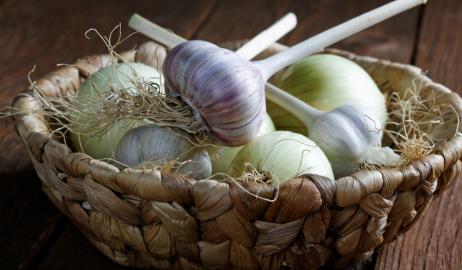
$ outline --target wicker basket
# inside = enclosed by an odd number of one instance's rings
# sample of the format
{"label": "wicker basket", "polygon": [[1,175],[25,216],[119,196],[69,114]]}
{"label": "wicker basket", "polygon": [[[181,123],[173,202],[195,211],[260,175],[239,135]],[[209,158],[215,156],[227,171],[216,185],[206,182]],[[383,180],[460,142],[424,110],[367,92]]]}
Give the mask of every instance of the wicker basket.
{"label": "wicker basket", "polygon": [[[233,184],[209,180],[198,181],[158,170],[120,170],[109,164],[93,159],[82,153],[75,153],[67,146],[52,138],[43,113],[37,101],[26,91],[15,98],[13,106],[28,113],[15,117],[16,128],[31,158],[46,193],[54,204],[65,213],[95,246],[108,257],[119,264],[143,268],[170,269],[280,269],[283,265],[299,269],[316,269],[323,265],[335,268],[343,268],[349,264],[361,261],[371,256],[378,247],[395,239],[397,235],[408,230],[429,205],[433,198],[448,187],[461,170],[462,136],[453,137],[432,154],[400,170],[395,169],[361,172],[339,179],[335,183],[314,175],[306,175],[295,178],[282,185],[276,202],[270,203],[252,197]],[[338,51],[332,51],[356,62],[366,69],[382,89],[404,89],[417,79],[425,90],[433,89],[436,100],[450,104],[462,115],[462,102],[458,95],[425,77],[418,68]],[[107,55],[88,57],[90,65],[79,62],[74,66],[61,67],[36,82],[46,95],[55,96],[73,95],[79,88],[80,83],[97,70],[110,63]],[[125,53],[124,57],[132,61],[139,61],[156,66],[158,60],[162,61],[166,51],[153,42],[142,44],[136,53]],[[273,197],[275,191],[273,187],[257,184],[247,184],[246,189],[258,191],[261,196]],[[274,46],[268,52],[280,50],[282,46]]]}

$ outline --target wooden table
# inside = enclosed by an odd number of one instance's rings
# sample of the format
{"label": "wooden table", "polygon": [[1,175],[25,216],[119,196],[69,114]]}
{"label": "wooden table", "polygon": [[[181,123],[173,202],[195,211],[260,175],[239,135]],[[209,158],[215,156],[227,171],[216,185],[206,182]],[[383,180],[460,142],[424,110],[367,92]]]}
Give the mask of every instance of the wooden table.
{"label": "wooden table", "polygon": [[[161,25],[167,26],[184,37],[220,42],[250,37],[287,12],[294,11],[299,17],[299,26],[281,42],[290,45],[320,31],[386,2],[385,0],[272,0],[237,0],[231,1],[209,0],[144,1],[122,0],[80,0],[52,1],[0,0],[0,106],[8,106],[15,95],[27,86],[27,73],[36,65],[32,78],[37,78],[54,68],[57,63],[72,63],[77,57],[104,52],[102,42],[95,37],[90,40],[85,39],[84,32],[90,28],[95,28],[106,35],[120,21],[126,34],[130,32],[126,25],[129,16],[136,11]],[[1,118],[0,123],[0,269],[123,269],[99,253],[49,201],[41,190],[40,183],[9,119]],[[355,52],[416,65],[427,71],[430,77],[456,91],[462,92],[462,0],[430,0],[427,6],[410,11],[344,41],[335,46]],[[427,213],[410,231],[382,249],[378,255],[375,264],[375,269],[462,269],[462,211],[462,180],[458,182],[441,197],[433,202]],[[139,34],[124,43],[121,49],[127,49],[146,39]]]}

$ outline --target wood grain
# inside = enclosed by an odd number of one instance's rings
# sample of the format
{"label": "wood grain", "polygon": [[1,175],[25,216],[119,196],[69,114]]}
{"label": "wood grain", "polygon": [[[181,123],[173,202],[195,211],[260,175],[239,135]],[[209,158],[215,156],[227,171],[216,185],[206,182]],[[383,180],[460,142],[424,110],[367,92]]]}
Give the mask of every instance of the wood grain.
{"label": "wood grain", "polygon": [[85,238],[82,235],[80,231],[78,231],[74,225],[69,223],[66,226],[59,238],[50,249],[46,257],[38,264],[37,269],[50,270],[60,270],[64,269],[69,270],[79,270],[83,269],[88,270],[94,270],[107,269],[116,270],[129,269],[113,262],[107,258],[98,250]]}
{"label": "wood grain", "polygon": [[[368,1],[358,0],[341,1],[335,0],[301,1],[268,1],[260,0],[254,1],[239,0],[235,1],[222,1],[208,21],[193,38],[203,39],[217,43],[232,40],[250,38],[269,25],[275,20],[291,10],[298,16],[298,26],[280,41],[285,44],[292,45],[320,32],[351,18],[388,2],[387,0],[372,0]],[[359,54],[369,55],[406,63],[410,62],[412,58],[418,21],[419,9],[415,9],[390,19],[334,45],[333,47],[349,50]]]}
{"label": "wood grain", "polygon": [[[434,201],[426,212],[413,228],[402,236],[396,241],[385,246],[378,257],[376,266],[376,270],[393,270],[398,269],[402,270],[413,269],[451,269],[455,270],[462,269],[462,244],[460,240],[462,236],[462,179],[459,177],[453,186]],[[462,68],[462,32],[455,29],[462,29],[462,2],[458,0],[447,0],[443,1],[430,1],[424,13],[420,37],[416,54],[416,65],[428,71],[428,75],[434,80],[443,84],[460,94],[462,93],[462,82],[459,72]]]}
{"label": "wood grain", "polygon": [[[0,47],[2,51],[0,62],[7,64],[0,65],[0,109],[11,104],[13,97],[27,86],[26,75],[37,64],[37,70],[32,77],[36,78],[55,68],[57,63],[71,63],[79,57],[97,53],[104,53],[105,49],[101,41],[93,34],[91,40],[85,39],[84,32],[93,27],[106,35],[118,22],[126,22],[132,13],[138,12],[159,23],[170,27],[175,31],[187,37],[191,36],[210,12],[216,1],[212,0],[188,1],[116,1],[104,0],[100,1],[82,0],[56,1],[33,1],[19,0],[0,3]],[[58,223],[63,218],[41,190],[40,183],[22,146],[9,118],[0,118],[0,148],[3,152],[0,156],[0,177],[5,195],[0,196],[0,258],[0,269],[31,268],[46,252],[42,251],[55,241],[52,236],[62,230]],[[127,41],[121,49],[131,48],[147,38],[137,35]],[[90,251],[88,257],[95,256],[94,262],[105,258],[97,252]],[[123,35],[133,32],[123,25]],[[176,18],[178,14],[189,14],[180,20]],[[80,238],[84,239],[82,235],[78,234]]]}
{"label": "wood grain", "polygon": [[217,44],[222,42],[250,38],[270,25],[276,20],[283,16],[288,10],[289,1],[274,1],[256,0],[252,1],[244,0],[238,0],[234,1],[221,1],[209,19],[193,36],[194,39],[203,39]]}
{"label": "wood grain", "polygon": [[[333,47],[348,50],[361,55],[368,55],[406,63],[410,62],[413,52],[418,20],[418,9],[413,9],[383,22],[338,43],[332,46]],[[304,18],[300,22],[298,27],[282,42],[289,44],[293,44],[300,41],[363,13],[389,2],[388,0],[374,0],[370,1],[354,0],[345,1],[331,0],[323,0],[319,1],[293,1],[289,8],[294,9],[299,18]]]}
{"label": "wood grain", "polygon": [[[345,20],[389,1],[387,0],[351,0],[347,1],[333,0],[302,1],[298,0],[277,1],[257,0],[253,1],[243,0],[227,1],[209,0],[191,1],[187,0],[175,1],[84,0],[52,1],[0,0],[0,47],[2,51],[0,61],[8,64],[0,65],[0,107],[8,105],[15,94],[22,90],[26,84],[26,74],[35,63],[38,68],[32,78],[38,77],[53,69],[57,63],[70,63],[80,56],[104,52],[104,46],[94,35],[92,40],[85,40],[83,33],[93,26],[105,35],[119,22],[125,22],[133,12],[138,12],[159,24],[170,28],[186,38],[196,38],[219,42],[251,37],[288,11],[294,11],[299,19],[299,26],[282,41],[287,44],[293,44]],[[54,269],[123,269],[104,257],[54,208],[40,189],[40,184],[9,120],[0,118],[0,148],[4,154],[0,155],[0,178],[8,194],[0,196],[0,269],[27,268]],[[352,37],[334,46],[355,52],[407,63],[415,59],[418,66],[428,69],[432,78],[460,91],[462,82],[457,77],[462,64],[461,54],[457,51],[462,42],[461,24],[462,18],[458,18],[462,8],[458,0],[431,1],[423,16],[422,30],[418,44],[416,40],[419,14],[417,9],[398,16]],[[462,216],[459,212],[462,206],[462,200],[458,199],[462,186],[459,180],[452,190],[433,203],[427,214],[412,230],[392,244],[384,248],[378,259],[376,269],[461,269],[461,248],[457,241],[461,227]],[[131,48],[137,43],[147,39],[137,35],[124,44],[122,48]],[[129,33],[128,28],[123,27],[125,33]]]}

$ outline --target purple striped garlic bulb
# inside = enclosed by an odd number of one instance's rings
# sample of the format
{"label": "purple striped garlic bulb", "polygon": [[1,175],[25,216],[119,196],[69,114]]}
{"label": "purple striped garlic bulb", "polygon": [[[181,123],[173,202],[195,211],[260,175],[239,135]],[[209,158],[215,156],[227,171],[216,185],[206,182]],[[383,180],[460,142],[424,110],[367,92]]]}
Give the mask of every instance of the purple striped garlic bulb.
{"label": "purple striped garlic bulb", "polygon": [[297,44],[286,50],[262,60],[253,62],[248,61],[237,54],[204,41],[193,41],[177,42],[175,37],[169,37],[169,45],[176,45],[167,56],[164,65],[164,76],[171,91],[178,94],[192,107],[196,114],[196,119],[202,122],[212,136],[214,142],[228,146],[238,146],[250,142],[256,135],[263,118],[265,111],[264,89],[266,81],[276,72],[320,50],[386,19],[418,5],[424,4],[427,0],[396,0],[350,20]]}
{"label": "purple striped garlic bulb", "polygon": [[239,146],[250,142],[257,134],[266,112],[265,101],[265,80],[257,66],[229,50],[221,48],[209,42],[193,40],[184,42],[174,48],[168,55],[164,64],[164,73],[169,90],[179,95],[194,110],[196,119],[204,124],[215,143],[230,146]]}

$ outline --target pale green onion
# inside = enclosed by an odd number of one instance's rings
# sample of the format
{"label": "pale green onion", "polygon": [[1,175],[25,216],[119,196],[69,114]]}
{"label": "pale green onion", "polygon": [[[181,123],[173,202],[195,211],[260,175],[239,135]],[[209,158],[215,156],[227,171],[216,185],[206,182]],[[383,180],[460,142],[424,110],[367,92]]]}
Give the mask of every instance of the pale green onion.
{"label": "pale green onion", "polygon": [[[212,161],[212,171],[214,174],[219,173],[227,173],[230,165],[233,160],[238,153],[242,148],[244,146],[236,147],[227,147],[216,146],[212,147],[209,147],[209,153],[213,156]],[[257,136],[260,136],[270,132],[275,131],[275,127],[269,115],[266,114],[263,122],[258,131]]]}
{"label": "pale green onion", "polygon": [[[159,85],[163,85],[162,75],[154,68],[150,66],[138,63],[123,63],[109,66],[101,69],[82,84],[74,101],[83,113],[93,114],[98,111],[100,106],[108,99],[114,98],[115,102],[118,94],[125,92],[135,96],[138,90],[136,84],[141,80],[144,82],[151,82]],[[83,152],[97,159],[106,158],[113,158],[117,145],[125,134],[131,129],[152,123],[147,120],[140,120],[124,119],[117,121],[109,128],[105,134],[101,135],[90,134],[85,128],[85,123],[79,123],[78,120],[74,123],[70,123],[71,131],[71,139],[76,150]]]}
{"label": "pale green onion", "polygon": [[256,138],[250,143],[242,148],[234,159],[229,170],[229,174],[234,177],[240,177],[245,170],[247,164],[261,172],[270,172],[273,177],[272,185],[276,185],[281,184],[294,177],[304,174],[314,174],[321,175],[333,180],[334,178],[331,166],[327,158],[323,152],[313,141],[302,135],[287,131],[274,131]]}
{"label": "pale green onion", "polygon": [[[366,71],[354,62],[342,57],[330,54],[321,54],[308,57],[284,70],[275,76],[272,82],[275,85],[317,109],[324,111],[329,111],[343,105],[360,105],[366,108],[378,118],[382,124],[387,120],[387,114],[384,96]],[[307,133],[304,124],[286,110],[269,101],[267,108],[268,113],[270,114],[277,128],[294,131],[304,134]]]}

